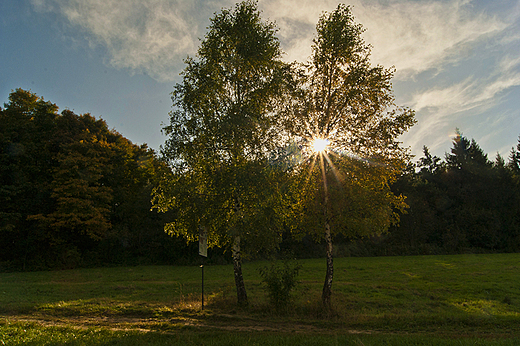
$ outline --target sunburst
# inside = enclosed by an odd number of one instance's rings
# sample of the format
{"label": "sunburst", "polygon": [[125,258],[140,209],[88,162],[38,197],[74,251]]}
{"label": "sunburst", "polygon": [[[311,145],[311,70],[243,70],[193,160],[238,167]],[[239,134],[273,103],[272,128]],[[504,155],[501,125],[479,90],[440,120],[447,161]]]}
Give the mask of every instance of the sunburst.
{"label": "sunburst", "polygon": [[312,144],[312,148],[315,153],[322,153],[326,151],[328,149],[329,145],[329,140],[325,138],[321,138],[317,137],[318,138],[313,139]]}
{"label": "sunburst", "polygon": [[341,174],[333,163],[329,155],[336,156],[341,156],[334,152],[334,143],[329,138],[321,136],[314,135],[307,142],[307,150],[308,155],[306,160],[309,164],[308,171],[308,177],[309,179],[312,173],[317,164],[321,172],[325,192],[327,195],[328,187],[328,183],[326,177],[327,166],[330,168],[337,181],[341,181]]}

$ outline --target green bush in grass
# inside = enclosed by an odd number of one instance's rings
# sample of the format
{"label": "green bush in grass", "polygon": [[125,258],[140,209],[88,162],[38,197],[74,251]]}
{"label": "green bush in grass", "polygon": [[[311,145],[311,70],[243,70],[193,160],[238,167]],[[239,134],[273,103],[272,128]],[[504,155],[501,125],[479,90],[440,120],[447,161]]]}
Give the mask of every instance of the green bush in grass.
{"label": "green bush in grass", "polygon": [[299,263],[285,260],[281,265],[275,262],[271,263],[271,265],[259,268],[259,271],[263,282],[265,283],[270,303],[278,312],[286,311],[290,301],[290,293],[295,287],[297,283],[296,279],[300,270],[302,267]]}

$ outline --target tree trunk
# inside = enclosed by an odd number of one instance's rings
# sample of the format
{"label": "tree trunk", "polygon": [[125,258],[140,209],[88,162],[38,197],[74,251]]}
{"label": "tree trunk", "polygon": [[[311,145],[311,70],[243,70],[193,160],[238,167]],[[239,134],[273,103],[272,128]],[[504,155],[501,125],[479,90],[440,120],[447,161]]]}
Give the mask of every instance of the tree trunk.
{"label": "tree trunk", "polygon": [[326,273],[325,280],[322,293],[322,302],[325,308],[330,309],[331,305],[332,288],[333,276],[333,249],[328,207],[329,203],[328,189],[325,168],[323,160],[323,155],[320,156],[324,187],[324,207],[323,211],[324,215],[325,229],[326,255]]}
{"label": "tree trunk", "polygon": [[248,300],[244,282],[243,278],[241,264],[242,266],[240,247],[240,237],[236,236],[233,243],[232,252],[235,282],[237,291],[237,300],[238,304],[244,306],[248,305]]}
{"label": "tree trunk", "polygon": [[330,308],[331,306],[332,285],[333,279],[333,249],[332,238],[330,230],[330,226],[328,221],[326,221],[325,228],[326,254],[326,275],[322,293],[322,303],[326,308]]}

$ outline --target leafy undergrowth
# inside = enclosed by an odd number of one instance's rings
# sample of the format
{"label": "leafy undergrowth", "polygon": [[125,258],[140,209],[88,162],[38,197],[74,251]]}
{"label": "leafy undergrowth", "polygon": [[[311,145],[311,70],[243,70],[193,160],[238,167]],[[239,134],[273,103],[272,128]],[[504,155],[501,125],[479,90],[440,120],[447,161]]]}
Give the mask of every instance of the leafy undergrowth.
{"label": "leafy undergrowth", "polygon": [[[334,304],[331,310],[324,310],[320,303],[321,280],[325,264],[319,260],[303,260],[298,285],[286,310],[272,309],[258,270],[265,262],[245,263],[244,272],[250,303],[246,309],[235,304],[232,270],[231,266],[210,266],[205,269],[205,310],[201,309],[199,272],[196,267],[146,267],[89,269],[49,272],[0,274],[0,345],[43,344],[134,344],[264,345],[340,344],[351,345],[520,345],[520,254],[499,255],[474,255],[335,259]],[[252,335],[259,343],[248,343]]]}

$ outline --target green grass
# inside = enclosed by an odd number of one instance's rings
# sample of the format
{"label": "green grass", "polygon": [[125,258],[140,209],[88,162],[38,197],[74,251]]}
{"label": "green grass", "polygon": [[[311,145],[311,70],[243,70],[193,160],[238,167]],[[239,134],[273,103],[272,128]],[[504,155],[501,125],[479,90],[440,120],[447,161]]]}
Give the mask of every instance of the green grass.
{"label": "green grass", "polygon": [[411,346],[448,345],[478,345],[517,346],[519,341],[511,338],[489,339],[482,339],[473,337],[465,338],[447,338],[431,336],[401,335],[353,335],[344,333],[319,335],[267,333],[253,332],[234,332],[234,333],[215,331],[198,332],[194,331],[186,331],[175,333],[147,333],[133,330],[123,331],[116,331],[104,329],[76,329],[68,327],[44,327],[34,324],[11,323],[6,327],[0,323],[0,333],[6,341],[5,345],[137,345],[177,345],[181,346],[190,345],[202,346],[221,345],[231,345],[235,346],[250,345],[288,345],[309,346],[350,345],[354,346],[383,345],[390,346],[407,345]]}
{"label": "green grass", "polygon": [[322,310],[320,296],[325,270],[325,260],[300,260],[302,265],[292,307],[286,314],[276,314],[269,309],[267,297],[258,270],[265,262],[245,263],[243,270],[251,305],[247,308],[236,307],[232,266],[205,266],[206,310],[200,310],[201,269],[197,267],[170,267],[166,266],[107,268],[25,273],[0,273],[0,345],[44,344],[94,345],[336,345],[520,345],[520,254],[498,254],[493,255],[420,256],[416,257],[336,258],[332,312]]}

